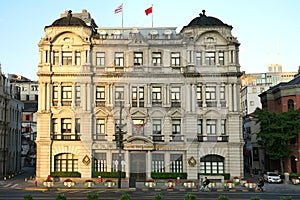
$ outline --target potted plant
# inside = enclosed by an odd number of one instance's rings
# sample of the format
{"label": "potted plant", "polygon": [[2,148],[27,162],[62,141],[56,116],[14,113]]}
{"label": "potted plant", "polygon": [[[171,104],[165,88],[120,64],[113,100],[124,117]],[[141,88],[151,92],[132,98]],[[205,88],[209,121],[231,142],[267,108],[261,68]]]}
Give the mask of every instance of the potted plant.
{"label": "potted plant", "polygon": [[224,186],[228,188],[232,188],[234,184],[233,180],[226,180],[224,184]]}
{"label": "potted plant", "polygon": [[246,185],[245,186],[249,188],[254,188],[256,184],[252,182],[254,181],[250,179],[246,181],[248,182],[244,184]]}
{"label": "potted plant", "polygon": [[43,180],[43,185],[47,187],[52,187],[54,185],[54,181],[53,180],[50,176],[51,175],[48,175],[46,180],[44,182]]}
{"label": "potted plant", "polygon": [[236,176],[234,177],[234,181],[237,185],[240,181],[240,180],[238,176]]}
{"label": "potted plant", "polygon": [[113,187],[116,183],[110,179],[108,179],[104,181],[103,184],[103,185],[109,187],[107,188]]}
{"label": "potted plant", "polygon": [[165,184],[168,188],[173,188],[176,184],[177,183],[173,180],[170,179],[166,181]]}
{"label": "potted plant", "polygon": [[157,185],[155,180],[151,179],[149,181],[148,179],[145,183],[145,186],[149,187],[153,187]]}
{"label": "potted plant", "polygon": [[88,188],[89,186],[89,188],[95,185],[96,184],[95,181],[92,180],[92,179],[88,179],[83,182],[84,185],[87,185]]}
{"label": "potted plant", "polygon": [[247,183],[247,180],[245,178],[241,178],[240,182],[242,186],[245,186],[245,183]]}
{"label": "potted plant", "polygon": [[298,183],[300,182],[298,177],[296,176],[295,175],[292,179],[292,183],[296,185],[296,184],[300,184]]}
{"label": "potted plant", "polygon": [[65,186],[70,187],[75,186],[76,182],[71,179],[67,178],[69,179],[66,179],[63,183]]}
{"label": "potted plant", "polygon": [[195,182],[192,180],[187,180],[183,183],[183,187],[184,186],[188,188],[190,188],[195,186]]}

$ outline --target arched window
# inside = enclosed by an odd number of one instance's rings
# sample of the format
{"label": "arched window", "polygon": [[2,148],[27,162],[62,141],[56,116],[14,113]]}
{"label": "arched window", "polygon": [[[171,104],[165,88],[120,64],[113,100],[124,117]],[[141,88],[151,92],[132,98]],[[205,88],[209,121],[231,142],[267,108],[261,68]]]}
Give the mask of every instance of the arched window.
{"label": "arched window", "polygon": [[64,153],[56,155],[55,154],[54,161],[54,171],[61,172],[77,172],[78,170],[78,159],[76,155],[68,153]]}
{"label": "arched window", "polygon": [[200,173],[211,174],[215,174],[224,173],[224,157],[217,155],[215,155],[211,154],[213,155],[208,155],[201,158],[200,159]]}
{"label": "arched window", "polygon": [[294,101],[291,99],[289,99],[288,102],[288,110],[294,110]]}

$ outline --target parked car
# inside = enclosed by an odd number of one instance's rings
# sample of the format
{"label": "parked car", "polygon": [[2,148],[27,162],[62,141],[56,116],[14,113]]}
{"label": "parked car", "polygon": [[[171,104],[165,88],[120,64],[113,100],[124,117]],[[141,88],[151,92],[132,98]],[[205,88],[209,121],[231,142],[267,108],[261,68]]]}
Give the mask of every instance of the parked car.
{"label": "parked car", "polygon": [[266,172],[263,177],[264,177],[264,181],[268,182],[269,183],[281,183],[282,181],[280,175],[275,172]]}

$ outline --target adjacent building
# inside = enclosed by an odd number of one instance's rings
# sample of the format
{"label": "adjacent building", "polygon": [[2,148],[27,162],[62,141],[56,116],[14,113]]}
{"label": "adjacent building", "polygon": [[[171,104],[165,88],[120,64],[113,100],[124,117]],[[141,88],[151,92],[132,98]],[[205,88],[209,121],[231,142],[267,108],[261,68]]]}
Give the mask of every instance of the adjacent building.
{"label": "adjacent building", "polygon": [[[295,78],[288,82],[284,82],[280,83],[259,95],[261,99],[262,109],[272,112],[286,112],[291,109],[296,110],[300,108],[300,77],[298,72]],[[293,151],[292,155],[285,160],[284,164],[284,168],[285,172],[294,173],[300,173],[300,163],[297,161],[300,157],[300,134],[298,134],[292,141],[291,139],[289,146]],[[266,169],[270,170],[279,169],[279,163],[271,160],[266,155],[264,162]]]}
{"label": "adjacent building", "polygon": [[[82,13],[73,14],[69,11],[64,13],[50,25],[45,27],[45,35],[39,42],[40,61],[38,67],[38,83],[39,93],[37,119],[37,178],[45,178],[51,172],[79,172],[82,177],[91,177],[93,172],[117,172],[120,159],[122,171],[126,172],[126,178],[133,177],[137,180],[144,180],[151,177],[151,172],[186,172],[189,179],[197,179],[199,174],[211,174],[228,173],[232,176],[243,176],[243,144],[240,102],[240,85],[239,42],[231,32],[233,27],[214,17],[208,16],[203,12],[177,33],[175,27],[142,27],[110,28],[98,27],[87,11],[83,9]],[[123,148],[120,155],[114,139],[120,129],[125,132]]]}
{"label": "adjacent building", "polygon": [[18,100],[19,95],[16,87],[10,83],[9,78],[2,74],[1,65],[0,66],[0,176],[5,179],[10,177],[16,173],[21,172],[21,116],[23,107],[23,103]]}
{"label": "adjacent building", "polygon": [[259,95],[260,94],[266,91],[271,87],[276,85],[281,82],[287,82],[293,79],[297,72],[282,72],[282,66],[279,64],[272,64],[267,67],[267,72],[263,73],[249,73],[243,72],[243,74],[240,78],[241,82],[241,107],[243,115],[243,134],[245,142],[244,149],[244,163],[246,171],[257,173],[265,171],[264,164],[262,163],[263,159],[264,153],[257,143],[256,133],[259,129],[259,126],[257,126],[256,119],[252,115],[256,108],[262,108],[262,107]]}

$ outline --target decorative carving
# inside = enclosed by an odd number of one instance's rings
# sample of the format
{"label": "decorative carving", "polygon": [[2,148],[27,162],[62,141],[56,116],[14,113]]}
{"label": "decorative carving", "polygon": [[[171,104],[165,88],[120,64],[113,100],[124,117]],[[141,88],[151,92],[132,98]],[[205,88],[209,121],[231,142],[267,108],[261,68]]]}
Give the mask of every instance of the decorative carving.
{"label": "decorative carving", "polygon": [[89,165],[90,163],[90,157],[89,159],[88,155],[85,155],[82,161],[85,165]]}
{"label": "decorative carving", "polygon": [[194,167],[197,163],[197,162],[193,156],[188,160],[188,162],[189,166]]}

